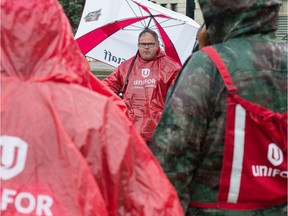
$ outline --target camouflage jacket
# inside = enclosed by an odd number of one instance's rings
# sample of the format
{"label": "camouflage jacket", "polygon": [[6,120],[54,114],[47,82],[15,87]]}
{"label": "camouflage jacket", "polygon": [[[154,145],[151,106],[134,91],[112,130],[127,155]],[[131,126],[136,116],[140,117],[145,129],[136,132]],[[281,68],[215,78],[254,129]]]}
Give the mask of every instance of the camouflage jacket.
{"label": "camouflage jacket", "polygon": [[[209,57],[200,50],[193,55],[184,66],[177,80],[173,94],[166,106],[152,139],[150,147],[158,159],[164,170],[176,188],[184,209],[187,215],[244,215],[248,216],[265,215],[287,215],[287,203],[264,209],[244,211],[237,211],[218,209],[202,209],[189,206],[189,201],[212,203],[217,199],[223,155],[223,150],[226,116],[226,89],[219,73]],[[271,0],[239,0],[235,1],[221,0],[199,0],[207,28],[208,35],[212,44],[224,61],[238,90],[238,94],[244,98],[276,112],[282,113],[287,111],[287,42],[275,39],[279,1]]]}

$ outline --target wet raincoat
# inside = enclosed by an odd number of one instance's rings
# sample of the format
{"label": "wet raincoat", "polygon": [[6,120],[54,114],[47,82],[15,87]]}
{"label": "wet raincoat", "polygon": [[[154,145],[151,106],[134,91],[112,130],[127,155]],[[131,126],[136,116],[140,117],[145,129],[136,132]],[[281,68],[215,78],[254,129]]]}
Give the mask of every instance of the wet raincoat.
{"label": "wet raincoat", "polygon": [[75,42],[67,19],[59,3],[55,0],[1,0],[1,7],[1,143],[1,215],[16,215],[16,212],[27,215],[57,215],[61,216],[102,215],[146,215],[184,215],[175,190],[169,181],[155,158],[134,128],[132,124],[113,102],[110,98],[98,94],[83,86],[89,86],[89,65],[82,55]]}
{"label": "wet raincoat", "polygon": [[134,56],[123,63],[106,78],[102,81],[115,93],[119,93],[124,83],[131,64],[133,64],[129,79],[122,98],[126,105],[128,110],[128,113],[134,125],[138,130],[145,141],[149,141],[162,114],[167,91],[169,87],[174,81],[181,67],[176,62],[166,55],[164,51],[159,49],[157,56],[149,61],[142,60],[139,53],[133,65]]}
{"label": "wet raincoat", "polygon": [[[226,158],[223,152],[225,140],[226,115],[227,111],[226,102],[227,90],[214,62],[201,50],[194,53],[182,70],[174,88],[174,92],[168,103],[152,138],[151,149],[159,160],[168,176],[176,187],[182,203],[187,215],[217,215],[226,216],[287,215],[287,203],[283,202],[283,196],[274,198],[270,203],[265,203],[265,207],[233,210],[209,204],[215,204],[218,198],[222,163]],[[237,89],[238,95],[265,108],[281,114],[287,112],[287,41],[277,40],[275,32],[277,28],[277,23],[280,0],[198,0],[200,5],[206,25],[209,38],[212,46],[222,58],[228,70]],[[251,194],[258,190],[246,191],[247,198]],[[205,203],[202,207],[195,207],[194,203]],[[271,163],[272,170],[278,168]],[[256,141],[253,145],[261,146]]]}
{"label": "wet raincoat", "polygon": [[90,72],[89,75],[89,81],[88,88],[89,88],[99,93],[111,98],[113,101],[128,118],[129,118],[128,111],[126,106],[124,102],[110,89],[97,78],[96,79],[95,75]]}

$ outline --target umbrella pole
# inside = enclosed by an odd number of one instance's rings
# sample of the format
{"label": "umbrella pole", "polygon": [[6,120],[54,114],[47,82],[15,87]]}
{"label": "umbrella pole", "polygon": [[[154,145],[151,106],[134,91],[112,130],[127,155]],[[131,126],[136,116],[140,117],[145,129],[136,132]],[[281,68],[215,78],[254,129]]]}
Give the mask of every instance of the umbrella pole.
{"label": "umbrella pole", "polygon": [[130,65],[129,70],[125,79],[124,84],[118,94],[118,95],[121,99],[123,96],[124,91],[126,86],[128,83],[129,77],[135,62],[138,54],[138,49],[136,53],[136,54],[133,59],[133,60]]}

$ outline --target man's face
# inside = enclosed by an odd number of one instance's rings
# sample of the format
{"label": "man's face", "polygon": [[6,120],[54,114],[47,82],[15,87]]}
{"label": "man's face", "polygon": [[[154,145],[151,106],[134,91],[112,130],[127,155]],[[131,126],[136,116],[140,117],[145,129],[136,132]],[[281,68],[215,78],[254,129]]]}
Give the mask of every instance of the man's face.
{"label": "man's face", "polygon": [[139,39],[138,43],[138,47],[139,53],[142,59],[147,61],[152,59],[153,58],[157,55],[157,51],[159,46],[158,41],[155,41],[154,37],[149,33],[144,33]]}

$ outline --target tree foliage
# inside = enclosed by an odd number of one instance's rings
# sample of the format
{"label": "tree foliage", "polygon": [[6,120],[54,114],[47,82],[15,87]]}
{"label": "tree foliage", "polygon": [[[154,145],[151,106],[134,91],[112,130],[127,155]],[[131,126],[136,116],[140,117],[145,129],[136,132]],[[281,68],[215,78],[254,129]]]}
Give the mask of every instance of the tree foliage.
{"label": "tree foliage", "polygon": [[65,12],[65,13],[69,20],[70,24],[72,28],[73,33],[75,33],[78,27],[80,21],[84,6],[85,2],[85,0],[59,0],[59,2],[62,6]]}

